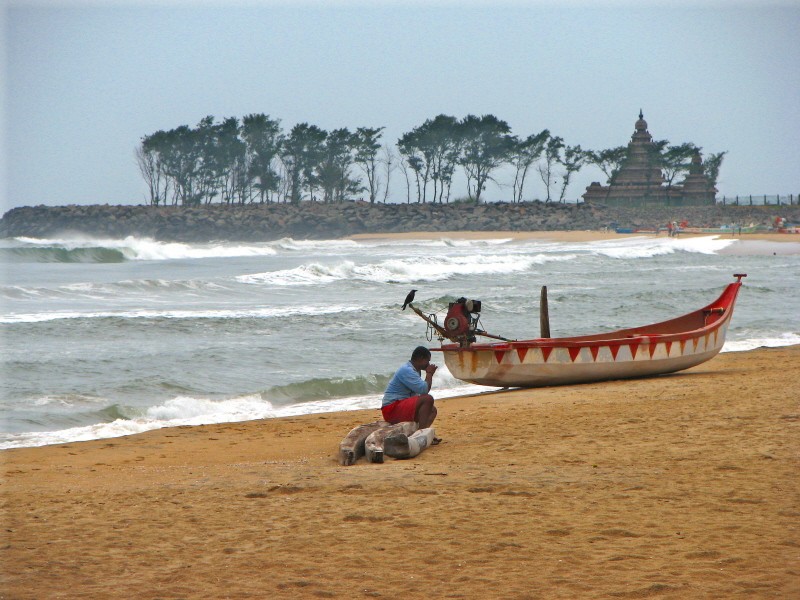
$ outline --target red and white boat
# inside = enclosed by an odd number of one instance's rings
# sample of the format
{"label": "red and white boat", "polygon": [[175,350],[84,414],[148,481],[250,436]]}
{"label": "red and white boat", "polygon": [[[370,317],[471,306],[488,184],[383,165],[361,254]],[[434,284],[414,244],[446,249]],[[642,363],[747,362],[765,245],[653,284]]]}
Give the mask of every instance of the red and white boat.
{"label": "red and white boat", "polygon": [[442,352],[447,366],[453,376],[464,381],[482,385],[506,387],[535,387],[652,376],[679,371],[698,365],[714,357],[722,348],[744,274],[735,274],[736,281],[728,285],[716,300],[704,307],[674,319],[648,325],[601,334],[561,338],[544,337],[530,340],[505,340],[486,343],[476,342],[476,335],[498,338],[478,329],[480,303],[462,298],[451,304],[443,326],[414,307],[415,312],[428,322],[441,340],[448,339],[453,342],[431,350]]}

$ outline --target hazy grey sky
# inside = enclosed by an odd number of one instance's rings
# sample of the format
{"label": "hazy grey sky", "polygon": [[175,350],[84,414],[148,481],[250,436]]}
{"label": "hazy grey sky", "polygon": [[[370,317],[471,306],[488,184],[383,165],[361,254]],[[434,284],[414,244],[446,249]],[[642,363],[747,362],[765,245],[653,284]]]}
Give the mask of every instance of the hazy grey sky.
{"label": "hazy grey sky", "polygon": [[[570,144],[596,150],[628,143],[640,107],[655,138],[677,143],[692,141],[707,152],[728,151],[718,185],[721,194],[800,194],[800,1],[764,2],[683,1],[663,2],[257,2],[225,4],[213,2],[80,2],[8,1],[3,12],[4,209],[20,205],[80,203],[132,204],[145,202],[145,189],[134,160],[134,149],[143,135],[182,125],[194,125],[207,114],[220,118],[263,112],[280,119],[285,130],[304,120],[324,128],[385,126],[388,142],[437,114],[496,114],[521,137],[547,128]],[[577,197],[591,180],[604,180],[598,169],[584,168],[568,191],[569,197]],[[490,186],[486,200],[509,198],[510,190]],[[541,195],[542,186],[532,181],[527,195]]]}

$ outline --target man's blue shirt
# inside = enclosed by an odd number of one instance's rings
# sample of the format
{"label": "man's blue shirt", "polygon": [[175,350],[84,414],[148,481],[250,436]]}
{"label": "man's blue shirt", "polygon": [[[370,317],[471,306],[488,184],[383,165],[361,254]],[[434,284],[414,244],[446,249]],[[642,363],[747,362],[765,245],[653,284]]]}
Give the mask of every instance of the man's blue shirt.
{"label": "man's blue shirt", "polygon": [[410,360],[397,370],[388,385],[382,400],[382,406],[385,406],[393,402],[413,396],[425,394],[429,391],[426,381],[422,379],[419,373],[414,367]]}

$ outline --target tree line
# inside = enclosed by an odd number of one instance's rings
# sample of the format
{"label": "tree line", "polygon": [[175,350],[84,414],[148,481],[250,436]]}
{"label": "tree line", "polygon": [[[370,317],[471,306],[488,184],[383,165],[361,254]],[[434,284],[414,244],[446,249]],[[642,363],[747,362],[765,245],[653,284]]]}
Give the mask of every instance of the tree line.
{"label": "tree line", "polygon": [[[454,177],[459,171],[466,180],[467,200],[479,203],[489,182],[510,187],[512,202],[521,202],[530,177],[539,178],[546,192],[546,202],[565,202],[567,189],[573,176],[588,164],[599,168],[611,183],[627,158],[628,146],[594,151],[570,145],[547,129],[524,137],[513,134],[508,123],[492,115],[456,117],[441,114],[404,133],[393,146],[383,140],[384,127],[341,128],[327,131],[309,123],[298,123],[288,133],[282,130],[280,121],[265,114],[248,114],[241,119],[230,117],[218,122],[211,115],[204,118],[194,127],[182,126],[144,136],[135,151],[138,167],[147,187],[151,205],[183,204],[196,205],[215,201],[228,204],[316,201],[330,203],[365,198],[371,203],[388,201],[391,181],[400,175],[406,202],[450,202]],[[690,142],[672,146],[666,139],[652,143],[647,159],[663,170],[668,187],[690,169],[692,155],[701,149]],[[725,151],[705,157],[704,167],[711,185],[715,185]],[[495,178],[501,169],[507,177],[502,183]]]}

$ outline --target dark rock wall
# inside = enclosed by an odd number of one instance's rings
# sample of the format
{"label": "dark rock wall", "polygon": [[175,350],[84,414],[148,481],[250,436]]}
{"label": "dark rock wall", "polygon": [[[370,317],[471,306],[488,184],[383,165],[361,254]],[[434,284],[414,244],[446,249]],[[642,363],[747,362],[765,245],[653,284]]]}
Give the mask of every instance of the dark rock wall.
{"label": "dark rock wall", "polygon": [[616,225],[630,227],[655,227],[674,220],[687,220],[692,227],[712,227],[731,223],[771,225],[776,216],[781,216],[794,223],[800,222],[800,206],[766,206],[654,207],[624,208],[585,204],[548,204],[537,202],[517,204],[371,204],[359,202],[327,204],[305,202],[299,205],[283,204],[266,204],[235,206],[213,205],[194,207],[167,207],[88,205],[19,207],[7,212],[0,221],[0,237],[48,237],[77,234],[99,237],[123,237],[131,235],[166,241],[203,241],[216,240],[263,241],[289,237],[300,239],[335,238],[353,234],[422,231],[520,231],[595,230]]}

